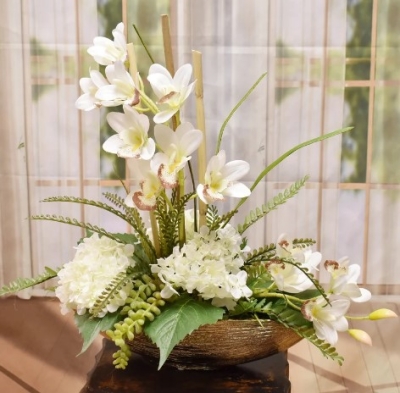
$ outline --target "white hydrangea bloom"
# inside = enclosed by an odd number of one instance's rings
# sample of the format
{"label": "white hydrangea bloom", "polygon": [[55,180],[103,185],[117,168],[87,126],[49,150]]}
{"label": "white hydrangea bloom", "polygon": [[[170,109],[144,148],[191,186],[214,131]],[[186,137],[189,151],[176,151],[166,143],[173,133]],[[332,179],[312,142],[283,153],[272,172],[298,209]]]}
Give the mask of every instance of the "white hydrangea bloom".
{"label": "white hydrangea bloom", "polygon": [[240,298],[251,296],[252,292],[246,285],[247,273],[240,268],[245,264],[242,257],[243,251],[240,247],[243,239],[231,225],[227,225],[216,231],[209,232],[208,228],[202,227],[199,233],[195,233],[192,239],[188,241],[181,249],[177,245],[171,255],[166,258],[159,258],[157,264],[152,266],[152,272],[157,274],[166,285],[161,294],[165,299],[177,292],[175,288],[181,288],[189,293],[197,291],[203,299],[212,299],[212,304],[221,307],[233,308]]}
{"label": "white hydrangea bloom", "polygon": [[[94,234],[89,238],[85,238],[83,242],[76,247],[76,253],[74,259],[70,262],[66,263],[58,273],[59,281],[56,290],[56,296],[60,299],[61,305],[61,312],[65,314],[72,310],[77,312],[77,314],[82,315],[93,306],[96,300],[115,277],[120,273],[124,271],[135,263],[132,257],[134,246],[129,244],[122,244],[104,236],[100,238],[98,234]],[[107,312],[114,312],[121,306],[125,304],[125,300],[132,288],[132,284],[128,283],[117,293],[108,306],[103,309],[99,316],[100,317],[104,316]]]}

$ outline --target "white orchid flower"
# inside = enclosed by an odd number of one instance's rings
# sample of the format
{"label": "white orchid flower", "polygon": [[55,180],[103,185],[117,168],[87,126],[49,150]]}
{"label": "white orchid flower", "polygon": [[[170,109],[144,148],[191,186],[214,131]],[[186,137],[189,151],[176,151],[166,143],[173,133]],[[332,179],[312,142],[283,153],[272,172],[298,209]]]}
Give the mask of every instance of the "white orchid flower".
{"label": "white orchid flower", "polygon": [[95,97],[96,94],[99,88],[109,85],[108,81],[104,77],[99,71],[95,70],[90,70],[90,77],[81,78],[79,83],[81,88],[84,93],[77,99],[75,104],[77,108],[81,110],[88,111],[102,106],[101,101]]}
{"label": "white orchid flower", "polygon": [[129,207],[137,207],[138,209],[147,211],[154,210],[156,206],[156,200],[157,198],[163,190],[162,185],[156,173],[153,172],[150,166],[150,162],[142,160],[134,160],[135,169],[138,173],[138,179],[139,186],[128,194],[125,199],[125,204]]}
{"label": "white orchid flower", "polygon": [[158,99],[158,104],[160,104],[163,110],[162,110],[154,116],[154,122],[158,124],[164,123],[170,119],[182,106],[184,102],[193,90],[195,82],[189,84],[192,73],[192,66],[189,64],[185,64],[178,69],[173,78],[166,68],[159,64],[153,64],[149,70],[149,74],[147,78],[151,85],[154,92]]}
{"label": "white orchid flower", "polygon": [[363,288],[359,288],[357,284],[357,280],[360,274],[360,266],[356,264],[349,265],[349,260],[347,256],[336,261],[327,260],[324,265],[331,277],[330,280],[328,293],[336,295],[341,295],[349,298],[353,301],[359,303],[371,300],[371,294],[369,290]]}
{"label": "white orchid flower", "polygon": [[[274,281],[279,290],[290,293],[299,293],[308,289],[313,286],[312,281],[308,278],[306,274],[297,267],[278,259],[269,261],[266,266]],[[306,262],[300,267],[307,267],[307,265],[315,265],[318,261],[318,253],[314,253],[310,252],[306,254]]]}
{"label": "white orchid flower", "polygon": [[153,139],[148,137],[149,123],[149,119],[146,115],[140,114],[134,109],[126,104],[124,107],[124,114],[115,112],[107,114],[107,120],[112,129],[114,129],[117,133],[106,140],[103,145],[103,149],[107,152],[112,153],[124,158],[140,158],[145,160],[149,160],[153,157],[155,150],[155,143]]}
{"label": "white orchid flower", "polygon": [[151,163],[153,170],[157,172],[164,187],[167,188],[174,188],[177,184],[177,177],[178,173],[186,164],[191,158],[190,154],[194,152],[198,148],[201,143],[203,136],[201,131],[196,129],[189,123],[182,123],[175,131],[164,125],[156,125],[154,129],[155,138],[159,147],[162,151],[155,154]]}
{"label": "white orchid flower", "polygon": [[321,261],[322,256],[320,252],[312,252],[311,247],[301,247],[294,245],[292,241],[287,238],[286,234],[281,234],[278,239],[276,245],[276,254],[280,259],[285,258],[289,258],[293,259],[303,267],[307,268],[310,273],[314,273],[318,270],[318,266]]}
{"label": "white orchid flower", "polygon": [[322,255],[318,252],[314,252],[309,248],[296,247],[290,240],[286,239],[286,235],[282,234],[278,239],[276,249],[277,260],[271,260],[266,266],[279,290],[291,293],[298,293],[308,289],[314,285],[304,272],[297,267],[289,263],[287,263],[282,259],[286,258],[291,259],[298,263],[299,267],[306,268],[311,274],[315,271],[321,261]]}
{"label": "white orchid flower", "polygon": [[87,51],[94,59],[98,64],[106,66],[112,64],[117,61],[125,62],[127,58],[126,40],[124,33],[124,25],[121,21],[117,26],[112,32],[115,41],[113,41],[105,37],[95,37],[93,41],[94,46],[89,47]]}
{"label": "white orchid flower", "polygon": [[312,252],[310,247],[296,247],[291,240],[287,238],[286,234],[281,234],[278,239],[276,245],[276,255],[280,258],[291,258],[305,267],[313,274],[317,269],[317,267],[321,260],[322,255],[318,252]]}
{"label": "white orchid flower", "polygon": [[250,168],[249,164],[245,161],[240,160],[236,160],[226,163],[226,156],[225,151],[221,150],[218,154],[212,157],[208,163],[205,175],[205,184],[199,184],[197,187],[197,194],[202,201],[207,204],[216,201],[223,200],[225,196],[241,198],[249,196],[251,193],[250,189],[242,183],[236,181],[247,174]]}
{"label": "white orchid flower", "polygon": [[132,77],[126,69],[121,61],[117,61],[115,64],[107,66],[105,72],[108,80],[110,84],[100,87],[96,94],[96,99],[102,101],[104,106],[116,106],[124,104],[133,106],[139,103],[139,94]]}
{"label": "white orchid flower", "polygon": [[339,299],[331,301],[329,305],[323,297],[319,297],[305,303],[302,308],[302,313],[307,320],[312,321],[317,337],[328,342],[330,344],[334,346],[338,339],[337,331],[348,331],[348,322],[344,315],[347,311],[350,305],[350,301],[347,299]]}

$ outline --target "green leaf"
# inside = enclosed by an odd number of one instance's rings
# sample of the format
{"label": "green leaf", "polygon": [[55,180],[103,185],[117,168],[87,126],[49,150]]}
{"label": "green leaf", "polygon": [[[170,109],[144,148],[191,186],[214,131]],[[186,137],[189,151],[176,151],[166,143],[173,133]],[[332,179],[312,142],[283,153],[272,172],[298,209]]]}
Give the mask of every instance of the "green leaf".
{"label": "green leaf", "polygon": [[[259,175],[256,179],[250,189],[252,192],[258,184],[265,178],[268,173],[284,160],[296,151],[301,149],[307,146],[327,139],[341,134],[349,131],[353,129],[353,127],[347,127],[345,128],[339,129],[329,133],[321,135],[317,137],[304,142],[297,145],[290,149],[279,157],[265,168]],[[249,198],[247,197],[243,197],[236,206],[235,209],[238,210],[241,205]]]}
{"label": "green leaf", "polygon": [[190,297],[186,296],[182,296],[179,300],[164,308],[163,312],[150,324],[146,326],[145,331],[147,335],[158,347],[160,351],[159,370],[167,359],[172,350],[184,337],[205,324],[214,324],[223,317],[224,309],[212,306],[210,303],[197,301]]}
{"label": "green leaf", "polygon": [[121,318],[120,313],[117,312],[113,313],[107,313],[104,317],[100,318],[92,318],[92,315],[90,313],[86,313],[83,315],[75,315],[74,317],[76,325],[83,339],[83,346],[81,351],[78,356],[86,351],[91,344],[101,331],[105,331],[112,328],[114,325]]}
{"label": "green leaf", "polygon": [[139,242],[138,241],[137,237],[133,234],[129,233],[115,233],[114,236],[120,240],[122,242],[126,244],[130,244],[134,245]]}
{"label": "green leaf", "polygon": [[262,74],[241,99],[235,106],[224,121],[220,129],[218,136],[215,155],[216,154],[218,154],[222,140],[223,135],[226,127],[228,125],[229,121],[242,104],[246,101],[249,96],[255,89],[258,85],[264,78],[267,74],[266,72]]}
{"label": "green leaf", "polygon": [[255,211],[252,209],[245,219],[244,224],[238,225],[238,232],[241,234],[249,228],[253,224],[261,219],[270,212],[278,208],[278,206],[283,204],[291,198],[295,196],[305,184],[308,179],[308,176],[306,176],[293,184],[288,188],[284,190],[284,192],[280,193],[271,200],[264,204],[260,207],[257,207]]}
{"label": "green leaf", "polygon": [[39,276],[32,278],[19,278],[12,282],[0,288],[0,296],[9,295],[39,284],[49,280],[57,276],[57,271],[52,269],[48,267],[45,267],[45,272]]}

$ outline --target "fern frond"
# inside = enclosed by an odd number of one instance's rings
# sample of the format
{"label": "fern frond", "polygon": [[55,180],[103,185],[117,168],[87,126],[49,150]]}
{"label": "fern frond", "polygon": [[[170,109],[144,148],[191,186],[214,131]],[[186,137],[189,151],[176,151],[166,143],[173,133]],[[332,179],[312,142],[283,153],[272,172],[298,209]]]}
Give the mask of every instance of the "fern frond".
{"label": "fern frond", "polygon": [[218,208],[214,205],[207,205],[206,215],[206,219],[207,227],[209,228],[213,227],[215,222],[219,219],[218,210]]}
{"label": "fern frond", "polygon": [[154,215],[157,221],[159,229],[160,255],[165,256],[169,254],[169,251],[174,243],[178,235],[177,228],[173,227],[172,226],[169,220],[168,209],[167,201],[160,195],[157,199],[156,208]]}
{"label": "fern frond", "polygon": [[45,215],[37,215],[31,216],[31,219],[36,220],[40,220],[53,221],[83,228],[92,232],[95,232],[99,234],[110,238],[118,242],[123,243],[117,236],[115,236],[104,229],[89,223],[81,222],[74,218],[65,217],[61,216],[47,214]]}
{"label": "fern frond", "polygon": [[94,318],[98,317],[98,315],[111,301],[114,297],[116,293],[122,289],[135,275],[141,274],[137,272],[135,273],[129,273],[125,272],[121,272],[115,277],[111,281],[96,300],[90,311],[91,316]]}
{"label": "fern frond", "polygon": [[184,195],[175,202],[175,207],[171,208],[162,195],[157,198],[157,207],[155,211],[155,216],[159,225],[160,247],[161,255],[166,256],[171,254],[173,249],[178,241],[178,237],[180,220],[184,218],[184,210],[187,203],[195,193],[189,193]]}
{"label": "fern frond", "polygon": [[270,260],[273,256],[275,256],[276,250],[276,246],[273,242],[257,249],[252,252],[247,254],[245,264],[251,264],[257,262]]}
{"label": "fern frond", "polygon": [[[127,207],[124,202],[124,199],[116,194],[108,193],[104,193],[103,195],[118,208],[123,209],[125,213],[120,211],[105,203],[83,198],[67,196],[59,197],[52,197],[44,199],[43,202],[69,202],[82,204],[96,207],[107,211],[122,219],[130,225],[134,230],[142,244],[147,256],[151,262],[155,262],[155,251],[151,241],[147,235],[145,226],[141,218],[140,213],[136,212],[134,208]],[[87,227],[75,224],[65,221],[62,222],[67,223],[91,230],[91,224],[86,224]],[[103,232],[93,231],[107,236],[108,232],[101,228],[98,228]],[[32,219],[45,219],[43,218],[37,218],[42,216],[33,216]],[[75,221],[77,220],[70,219],[69,220]],[[112,238],[114,237],[108,236],[108,237]]]}
{"label": "fern frond", "polygon": [[313,328],[308,328],[304,327],[296,330],[297,334],[306,339],[318,348],[326,358],[330,358],[333,360],[337,361],[338,364],[341,365],[343,364],[344,358],[338,354],[336,348],[332,346],[327,342],[322,340],[317,337]]}
{"label": "fern frond", "polygon": [[54,270],[46,266],[44,273],[34,278],[20,278],[0,288],[0,296],[12,294],[39,284],[49,280],[57,276],[57,271]]}
{"label": "fern frond", "polygon": [[314,276],[313,274],[309,272],[308,268],[301,266],[301,264],[291,259],[285,258],[281,258],[281,260],[285,263],[291,264],[292,265],[303,272],[313,284],[321,296],[326,300],[329,305],[330,301],[324,289],[319,282]]}
{"label": "fern frond", "polygon": [[152,242],[148,234],[147,235],[147,230],[142,218],[139,212],[136,208],[132,207],[126,207],[127,216],[128,214],[134,223],[133,227],[139,239],[148,258],[151,264],[156,262],[157,256],[156,251]]}
{"label": "fern frond", "polygon": [[105,203],[93,200],[78,197],[68,196],[62,196],[60,197],[50,197],[41,201],[44,202],[68,202],[81,204],[96,207],[107,211],[113,214],[127,222],[131,224],[125,214],[109,205]]}
{"label": "fern frond", "polygon": [[343,357],[339,355],[335,347],[332,346],[327,342],[318,338],[313,327],[311,323],[303,318],[300,312],[293,310],[287,307],[285,310],[275,314],[271,309],[269,313],[271,318],[276,320],[281,323],[285,326],[295,331],[299,336],[304,338],[308,340],[320,350],[324,356],[333,360],[337,361],[340,366],[343,362]]}
{"label": "fern frond", "polygon": [[292,242],[294,247],[301,248],[306,248],[311,246],[315,244],[316,242],[316,241],[310,238],[301,238],[299,239],[294,239]]}
{"label": "fern frond", "polygon": [[264,299],[257,301],[240,301],[237,307],[229,315],[239,315],[245,313],[253,313],[265,315],[270,319],[274,320],[291,329],[301,337],[306,339],[318,348],[322,353],[326,357],[336,361],[341,365],[343,361],[343,357],[338,354],[335,348],[325,341],[318,338],[313,327],[311,322],[305,319],[301,312],[292,308],[288,307],[285,301],[281,299],[276,301]]}
{"label": "fern frond", "polygon": [[238,211],[239,210],[235,209],[233,210],[232,210],[219,217],[219,218],[210,229],[213,230],[215,230],[222,226],[223,226],[227,225],[232,218]]}
{"label": "fern frond", "polygon": [[106,199],[112,203],[118,208],[120,209],[124,209],[126,207],[124,198],[123,198],[119,195],[115,193],[108,192],[104,192],[103,195]]}
{"label": "fern frond", "polygon": [[267,214],[273,210],[277,209],[278,206],[283,204],[287,202],[290,198],[294,197],[305,184],[309,176],[305,176],[305,177],[296,182],[273,198],[273,199],[260,207],[250,211],[248,215],[246,216],[243,224],[239,224],[237,228],[239,234],[243,234],[248,228],[262,218]]}
{"label": "fern frond", "polygon": [[116,194],[106,192],[103,194],[107,200],[113,203],[119,208],[123,209],[128,219],[130,224],[134,230],[139,240],[142,245],[144,251],[148,258],[150,263],[154,263],[156,259],[156,252],[153,244],[147,233],[146,227],[139,212],[136,208],[127,206],[123,198]]}

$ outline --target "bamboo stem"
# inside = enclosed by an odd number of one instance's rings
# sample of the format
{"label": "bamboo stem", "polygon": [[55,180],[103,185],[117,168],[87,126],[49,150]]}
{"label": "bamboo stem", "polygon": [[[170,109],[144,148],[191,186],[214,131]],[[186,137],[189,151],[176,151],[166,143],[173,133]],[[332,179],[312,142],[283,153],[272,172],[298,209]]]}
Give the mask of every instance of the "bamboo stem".
{"label": "bamboo stem", "polygon": [[170,31],[169,17],[165,14],[161,15],[162,30],[164,50],[165,62],[167,70],[169,71],[172,76],[175,74],[174,63],[172,49],[172,45]]}
{"label": "bamboo stem", "polygon": [[[198,151],[198,175],[199,183],[204,183],[204,177],[206,170],[206,164],[207,160],[206,155],[206,133],[205,120],[203,96],[203,83],[202,60],[202,53],[197,51],[192,51],[194,73],[194,77],[196,80],[195,90],[196,104],[196,108],[197,128],[203,132],[203,139]],[[205,203],[200,200],[199,203],[199,227],[206,225],[206,215],[207,207]]]}
{"label": "bamboo stem", "polygon": [[157,221],[153,211],[149,211],[151,225],[153,238],[154,247],[156,252],[156,256],[159,257],[160,255],[160,248],[159,235]]}
{"label": "bamboo stem", "polygon": [[[165,63],[167,69],[173,78],[175,72],[174,61],[173,57],[172,44],[170,29],[169,16],[165,14],[161,15],[162,31],[164,51]],[[172,120],[172,127],[175,131],[178,126],[177,120],[174,115],[171,120]]]}

